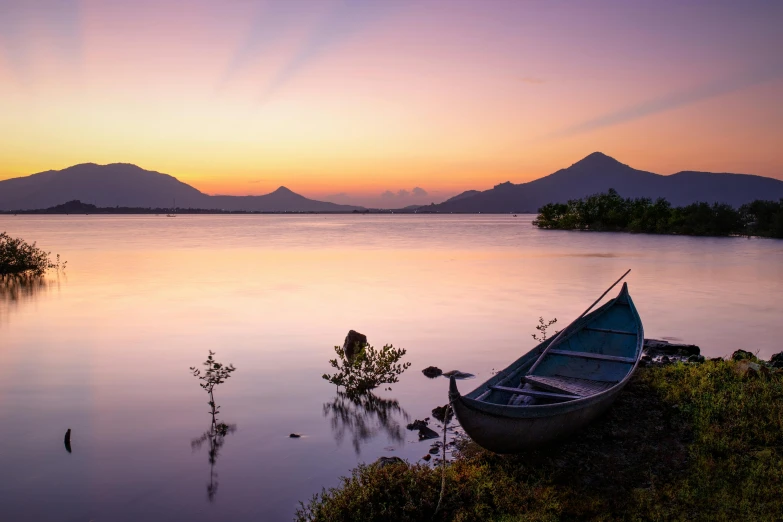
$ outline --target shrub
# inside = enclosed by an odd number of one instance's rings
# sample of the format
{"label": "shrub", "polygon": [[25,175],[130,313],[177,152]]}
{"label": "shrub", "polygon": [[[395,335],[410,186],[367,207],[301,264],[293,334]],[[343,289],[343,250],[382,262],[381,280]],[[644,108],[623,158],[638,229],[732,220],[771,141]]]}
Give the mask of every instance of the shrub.
{"label": "shrub", "polygon": [[64,269],[66,262],[60,263],[59,255],[56,256],[56,261],[53,262],[50,258],[50,253],[36,247],[36,243],[29,244],[20,238],[13,238],[5,232],[0,233],[0,275],[29,273],[39,275],[43,274],[49,269]]}
{"label": "shrub", "polygon": [[367,344],[358,350],[352,357],[348,357],[343,347],[335,346],[335,351],[338,357],[329,361],[330,365],[338,371],[334,375],[325,374],[321,377],[338,387],[343,386],[347,394],[361,394],[377,387],[382,384],[398,382],[398,378],[411,364],[410,362],[404,363],[399,363],[400,359],[407,353],[405,349],[395,348],[391,345],[385,345],[382,349],[378,350]]}

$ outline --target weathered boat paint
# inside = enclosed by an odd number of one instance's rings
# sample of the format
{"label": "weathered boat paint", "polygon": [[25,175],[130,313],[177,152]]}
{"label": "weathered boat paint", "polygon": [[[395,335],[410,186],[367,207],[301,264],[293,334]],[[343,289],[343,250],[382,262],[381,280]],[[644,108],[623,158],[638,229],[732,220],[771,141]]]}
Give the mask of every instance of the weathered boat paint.
{"label": "weathered boat paint", "polygon": [[[551,340],[542,343],[464,397],[459,393],[455,378],[450,380],[449,400],[459,421],[467,434],[482,447],[498,453],[516,453],[566,436],[589,423],[607,409],[630,379],[638,366],[642,353],[644,338],[642,323],[628,292],[626,283],[618,296],[571,325],[568,333],[559,339],[556,346],[557,351],[586,352],[633,359],[633,362],[624,363],[547,353]],[[559,376],[561,371],[568,376],[576,377],[580,371],[588,373],[585,377],[603,382],[617,381],[605,390],[585,396],[548,403],[509,405],[508,400],[512,394],[505,391],[492,390],[493,385],[517,388],[529,370],[540,359],[532,376],[542,375]],[[585,360],[594,362],[589,365],[584,365]],[[617,340],[624,337],[626,342]]]}

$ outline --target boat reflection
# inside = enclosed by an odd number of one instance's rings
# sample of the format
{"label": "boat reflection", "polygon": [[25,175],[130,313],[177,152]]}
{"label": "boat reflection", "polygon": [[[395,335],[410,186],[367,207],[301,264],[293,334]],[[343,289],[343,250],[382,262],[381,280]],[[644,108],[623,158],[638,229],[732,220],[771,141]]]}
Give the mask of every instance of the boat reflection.
{"label": "boat reflection", "polygon": [[214,502],[218,487],[218,475],[214,468],[219,455],[220,450],[224,444],[226,436],[236,431],[236,424],[227,424],[220,422],[213,416],[210,428],[201,435],[191,441],[191,447],[193,451],[198,451],[206,442],[208,445],[208,460],[210,465],[209,478],[209,482],[207,485],[207,496],[210,502]]}
{"label": "boat reflection", "polygon": [[358,456],[361,452],[361,445],[382,433],[386,435],[390,443],[400,446],[404,441],[404,429],[398,419],[409,420],[409,416],[405,410],[401,408],[397,400],[381,398],[371,393],[360,395],[350,395],[339,391],[332,401],[323,405],[323,415],[330,418],[332,431],[339,446],[349,433],[353,449]]}

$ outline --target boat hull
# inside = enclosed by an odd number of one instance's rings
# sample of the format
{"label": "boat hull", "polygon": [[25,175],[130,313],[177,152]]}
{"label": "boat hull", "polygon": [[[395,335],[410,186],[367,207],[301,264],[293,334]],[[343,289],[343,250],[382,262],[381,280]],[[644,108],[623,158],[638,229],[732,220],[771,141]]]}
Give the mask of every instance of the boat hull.
{"label": "boat hull", "polygon": [[498,413],[483,411],[476,408],[473,401],[460,396],[451,398],[451,405],[462,427],[477,444],[486,449],[501,454],[517,453],[541,446],[547,443],[564,438],[588,424],[607,410],[615,400],[623,386],[617,386],[594,401],[588,401],[577,408],[557,410],[557,405],[524,408],[531,415],[522,417],[505,415]]}
{"label": "boat hull", "polygon": [[[517,453],[566,437],[592,421],[610,407],[636,370],[643,349],[644,333],[640,318],[628,293],[626,284],[619,295],[593,312],[580,318],[567,328],[561,340],[557,338],[545,341],[468,394],[460,395],[455,378],[450,381],[449,400],[458,420],[467,434],[482,447],[497,453]],[[522,395],[508,392],[519,388],[520,382],[529,382],[536,386],[553,382],[555,393],[560,390],[557,386],[568,386],[555,379],[562,378],[593,382],[599,386],[581,386],[574,391],[562,391],[552,400],[542,393],[544,400],[521,404],[508,402],[511,397]],[[549,354],[554,355],[556,366],[543,361]],[[542,374],[554,379],[540,383],[535,378]],[[562,393],[573,394],[574,400],[564,400]],[[583,364],[581,360],[596,361],[590,366]],[[601,383],[613,383],[610,388]]]}

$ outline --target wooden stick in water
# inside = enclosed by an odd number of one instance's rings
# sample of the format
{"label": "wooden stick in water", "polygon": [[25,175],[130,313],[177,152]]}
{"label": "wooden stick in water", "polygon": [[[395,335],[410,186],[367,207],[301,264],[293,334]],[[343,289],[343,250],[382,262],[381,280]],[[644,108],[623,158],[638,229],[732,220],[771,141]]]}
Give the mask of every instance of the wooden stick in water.
{"label": "wooden stick in water", "polygon": [[550,343],[545,350],[539,357],[527,373],[531,374],[542,360],[551,347],[553,347],[571,326],[572,325],[583,317],[598,303],[603,299],[605,295],[630,273],[631,269],[629,269],[616,281],[595,301],[578,317],[565,328],[559,332],[555,338]]}

